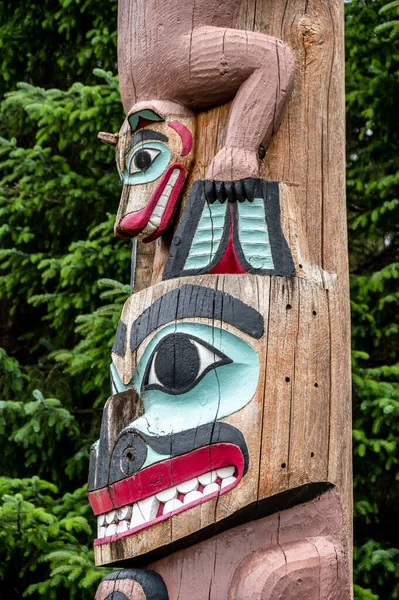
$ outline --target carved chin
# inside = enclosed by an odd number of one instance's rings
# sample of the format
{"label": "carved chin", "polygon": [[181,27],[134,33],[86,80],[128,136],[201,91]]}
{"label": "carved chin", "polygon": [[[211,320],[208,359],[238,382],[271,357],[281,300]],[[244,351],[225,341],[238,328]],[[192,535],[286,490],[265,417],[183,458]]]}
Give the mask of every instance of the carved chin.
{"label": "carved chin", "polygon": [[120,538],[129,536],[214,497],[225,493],[237,486],[245,470],[243,453],[235,444],[215,443],[185,454],[154,464],[133,475],[106,488],[89,493],[90,502],[94,511],[98,516],[98,538],[94,541],[95,545],[113,542]]}
{"label": "carved chin", "polygon": [[[117,226],[115,232],[119,237],[126,238],[140,236],[144,242],[149,242],[154,240],[160,236],[166,228],[171,220],[176,204],[181,192],[186,176],[186,171],[182,164],[176,163],[170,166],[165,173],[146,206],[141,210],[129,213],[123,217]],[[131,192],[134,194],[134,187]]]}

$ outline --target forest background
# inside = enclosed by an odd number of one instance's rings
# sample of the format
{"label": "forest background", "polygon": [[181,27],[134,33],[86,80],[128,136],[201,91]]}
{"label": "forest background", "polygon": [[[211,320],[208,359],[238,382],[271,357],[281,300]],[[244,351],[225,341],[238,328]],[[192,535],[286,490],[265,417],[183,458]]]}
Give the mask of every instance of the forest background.
{"label": "forest background", "polygon": [[[129,292],[130,245],[113,236],[113,221],[120,191],[112,150],[96,141],[98,130],[117,131],[123,118],[116,73],[116,0],[48,0],[34,1],[2,0],[0,7],[0,324],[0,595],[9,599],[32,598],[93,600],[96,587],[107,570],[94,567],[92,548],[95,524],[86,496],[89,445],[98,437],[102,407],[107,396],[110,353],[119,313]],[[399,597],[398,489],[399,391],[398,335],[399,291],[399,191],[399,1],[353,0],[346,4],[347,136],[347,186],[353,340],[355,544],[355,592],[357,600],[393,600]]]}

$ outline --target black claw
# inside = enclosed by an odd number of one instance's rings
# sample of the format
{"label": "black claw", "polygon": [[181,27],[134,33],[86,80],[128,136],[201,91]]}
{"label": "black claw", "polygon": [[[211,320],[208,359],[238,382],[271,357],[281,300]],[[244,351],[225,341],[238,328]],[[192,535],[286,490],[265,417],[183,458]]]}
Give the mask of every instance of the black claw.
{"label": "black claw", "polygon": [[215,187],[215,181],[205,180],[204,185],[205,198],[209,203],[213,204],[217,199]]}
{"label": "black claw", "polygon": [[236,194],[235,183],[237,182],[231,181],[227,182],[224,182],[225,192],[226,190],[227,198],[229,203],[233,203],[236,202]]}
{"label": "black claw", "polygon": [[256,180],[253,178],[242,179],[242,183],[244,187],[245,191],[246,199],[251,202],[254,200],[255,194]]}
{"label": "black claw", "polygon": [[242,180],[240,180],[233,182],[235,183],[235,187],[236,197],[238,202],[244,202],[246,199],[246,193],[244,185]]}
{"label": "black claw", "polygon": [[216,181],[215,183],[214,181],[216,193],[218,200],[220,203],[224,203],[226,200],[226,192],[225,188],[224,183],[223,181]]}

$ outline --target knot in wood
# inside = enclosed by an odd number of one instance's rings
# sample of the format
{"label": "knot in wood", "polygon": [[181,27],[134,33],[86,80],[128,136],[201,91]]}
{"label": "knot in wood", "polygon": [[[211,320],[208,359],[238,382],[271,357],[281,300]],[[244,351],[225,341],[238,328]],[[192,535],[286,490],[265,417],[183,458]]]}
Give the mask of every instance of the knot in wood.
{"label": "knot in wood", "polygon": [[305,15],[300,20],[298,25],[300,33],[303,39],[303,43],[306,49],[313,46],[323,44],[324,40],[324,27],[322,22],[319,18],[312,16],[312,17]]}

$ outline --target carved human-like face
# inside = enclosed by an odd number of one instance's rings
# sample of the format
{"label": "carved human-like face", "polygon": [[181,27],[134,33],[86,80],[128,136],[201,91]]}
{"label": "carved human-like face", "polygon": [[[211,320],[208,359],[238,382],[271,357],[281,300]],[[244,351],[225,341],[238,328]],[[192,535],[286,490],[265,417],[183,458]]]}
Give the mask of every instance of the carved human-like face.
{"label": "carved human-like face", "polygon": [[[257,392],[260,375],[259,349],[263,336],[263,318],[254,308],[228,293],[197,285],[185,285],[164,294],[140,313],[130,301],[126,304],[113,349],[111,378],[114,396],[110,398],[104,413],[101,438],[93,447],[89,488],[89,497],[93,510],[98,516],[98,537],[94,545],[117,544],[134,535],[141,535],[176,515],[203,505],[218,502],[219,497],[231,497],[226,502],[229,509],[215,520],[228,516],[254,499],[253,472],[258,460],[253,458],[253,425],[259,422]],[[120,429],[112,434],[113,423],[122,410],[124,394],[128,403],[132,400],[129,390],[133,390],[141,409],[131,421],[127,418]],[[247,485],[237,493],[243,479],[247,479]],[[112,407],[115,400],[120,408]]]}
{"label": "carved human-like face", "polygon": [[148,108],[129,115],[124,123],[117,138],[116,147],[116,164],[123,186],[120,203],[115,224],[115,231],[118,236],[127,238],[139,236],[145,242],[151,242],[162,234],[170,222],[181,194],[188,170],[192,162],[194,153],[193,149],[194,117],[176,117],[172,115],[163,117]]}

